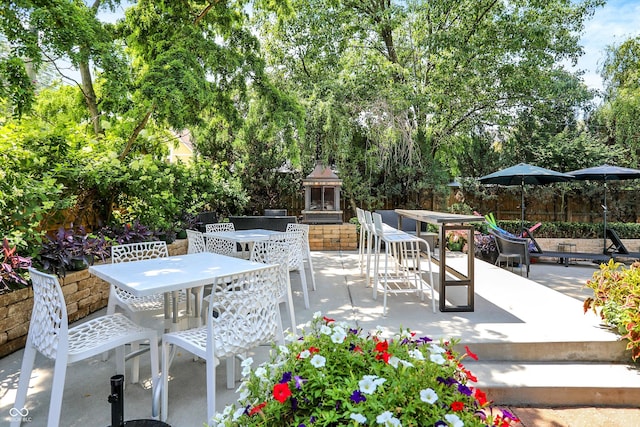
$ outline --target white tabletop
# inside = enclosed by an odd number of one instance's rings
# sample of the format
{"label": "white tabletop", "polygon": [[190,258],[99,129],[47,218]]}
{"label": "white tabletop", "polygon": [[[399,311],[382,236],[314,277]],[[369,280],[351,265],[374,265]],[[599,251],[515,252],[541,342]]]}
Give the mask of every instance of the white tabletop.
{"label": "white tabletop", "polygon": [[268,267],[270,265],[208,252],[201,253],[112,264],[93,265],[89,268],[89,272],[104,280],[129,292],[135,296],[142,297],[156,294],[212,284],[217,277],[257,270]]}
{"label": "white tabletop", "polygon": [[204,233],[204,236],[213,237],[218,237],[226,240],[230,240],[239,243],[252,243],[252,242],[268,240],[270,236],[281,233],[280,231],[261,229],[250,229],[248,230],[225,231],[210,233]]}

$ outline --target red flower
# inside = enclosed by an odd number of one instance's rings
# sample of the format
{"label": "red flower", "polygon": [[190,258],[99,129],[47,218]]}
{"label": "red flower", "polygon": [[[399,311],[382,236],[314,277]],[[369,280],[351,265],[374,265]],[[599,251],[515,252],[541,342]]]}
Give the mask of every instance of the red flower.
{"label": "red flower", "polygon": [[251,416],[259,412],[265,407],[267,403],[265,402],[264,402],[257,405],[250,410],[249,415]]}
{"label": "red flower", "polygon": [[386,352],[386,351],[388,348],[388,343],[386,340],[377,343],[375,349],[375,351],[380,352]]}
{"label": "red flower", "polygon": [[291,394],[288,383],[279,383],[274,385],[273,391],[273,395],[274,399],[275,399],[281,403],[284,403]]}
{"label": "red flower", "polygon": [[388,352],[384,351],[383,352],[379,352],[375,357],[376,360],[383,360],[387,364],[390,357],[390,355]]}
{"label": "red flower", "polygon": [[473,359],[476,360],[478,360],[478,356],[470,350],[468,346],[465,346],[465,350],[467,355]]}
{"label": "red flower", "polygon": [[363,353],[363,351],[361,347],[357,345],[353,348],[353,350],[351,351],[356,352]]}
{"label": "red flower", "polygon": [[323,316],[323,320],[327,323],[333,322],[336,320],[326,317],[327,316]]}
{"label": "red flower", "polygon": [[317,348],[312,346],[312,347],[309,348],[309,352],[312,354],[318,353],[321,351]]}
{"label": "red flower", "polygon": [[472,374],[471,371],[465,369],[464,372],[467,377],[468,380],[473,382],[477,382],[477,377]]}
{"label": "red flower", "polygon": [[454,411],[462,411],[464,408],[464,403],[460,401],[453,401],[455,402],[451,403],[451,409]]}
{"label": "red flower", "polygon": [[474,394],[477,401],[481,408],[488,404],[488,400],[487,399],[486,394],[479,389],[476,389]]}

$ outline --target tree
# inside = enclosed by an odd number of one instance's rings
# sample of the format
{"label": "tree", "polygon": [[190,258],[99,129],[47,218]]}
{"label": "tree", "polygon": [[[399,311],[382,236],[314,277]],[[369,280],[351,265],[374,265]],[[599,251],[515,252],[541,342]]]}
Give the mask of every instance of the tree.
{"label": "tree", "polygon": [[[370,181],[380,192],[407,204],[413,198],[406,193],[442,185],[448,181],[444,169],[457,170],[456,155],[464,152],[470,135],[496,133],[507,135],[522,115],[531,114],[551,101],[574,108],[584,104],[583,98],[550,90],[561,78],[560,61],[576,60],[581,51],[576,41],[584,22],[603,1],[589,0],[577,3],[565,0],[501,2],[493,0],[434,1],[414,0],[399,3],[386,0],[344,1],[330,2],[322,8],[313,1],[292,1],[296,15],[281,24],[274,20],[263,19],[262,34],[271,71],[285,90],[295,91],[306,106],[331,101],[333,113],[345,117],[333,123],[350,123],[350,140],[340,139],[340,146],[356,144],[363,153],[360,175],[374,177]],[[353,152],[353,147],[334,150],[335,140],[322,137],[320,153]],[[307,135],[323,134],[327,127],[322,125],[321,133],[307,127]]]}
{"label": "tree", "polygon": [[591,124],[596,134],[600,136],[608,146],[614,145],[630,149],[630,162],[626,162],[627,166],[638,167],[640,156],[640,96],[640,36],[625,41],[618,46],[609,46],[607,50],[607,56],[602,68],[602,75],[605,85],[605,97],[604,102],[592,117]]}

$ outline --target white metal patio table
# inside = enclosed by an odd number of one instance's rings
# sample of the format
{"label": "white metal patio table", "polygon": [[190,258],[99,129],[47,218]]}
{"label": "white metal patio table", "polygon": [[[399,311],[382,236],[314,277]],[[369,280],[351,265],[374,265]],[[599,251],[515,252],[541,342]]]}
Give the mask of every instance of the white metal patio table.
{"label": "white metal patio table", "polygon": [[235,242],[243,247],[248,246],[249,252],[250,253],[254,243],[258,241],[264,241],[268,240],[270,236],[282,233],[279,231],[264,229],[249,229],[245,230],[225,231],[218,232],[204,233],[205,238],[208,237],[215,237]]}
{"label": "white metal patio table", "polygon": [[[168,293],[212,284],[218,276],[243,273],[268,267],[270,265],[208,252],[199,253],[129,262],[123,263],[95,265],[90,267],[89,272],[100,278],[129,292],[135,296],[142,297],[161,293],[165,294],[165,305],[169,302]],[[165,308],[171,310],[173,327],[177,326],[178,321],[177,298],[172,298],[174,306]]]}

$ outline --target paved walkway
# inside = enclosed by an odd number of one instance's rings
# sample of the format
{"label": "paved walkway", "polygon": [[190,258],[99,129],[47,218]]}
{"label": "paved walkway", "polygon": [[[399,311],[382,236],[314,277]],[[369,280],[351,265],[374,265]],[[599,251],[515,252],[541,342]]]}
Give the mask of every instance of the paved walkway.
{"label": "paved walkway", "polygon": [[[380,326],[391,334],[401,326],[437,338],[459,337],[471,346],[473,342],[515,342],[526,339],[548,340],[554,342],[584,337],[594,340],[611,340],[611,333],[599,327],[599,319],[594,315],[582,314],[582,301],[589,291],[582,286],[597,268],[593,264],[565,266],[554,264],[532,264],[530,280],[485,263],[476,263],[477,273],[475,311],[463,313],[432,313],[429,291],[424,302],[411,295],[396,295],[389,298],[388,316],[382,317],[381,294],[376,301],[359,272],[356,253],[312,252],[316,271],[317,291],[310,292],[311,308],[306,310],[302,302],[299,278],[293,274],[294,299],[298,323],[303,323],[311,319],[314,312],[321,311],[328,316],[356,324],[366,329]],[[113,372],[112,360],[106,363],[97,358],[81,362],[69,368],[64,392],[61,427],[110,425],[110,408],[106,398],[110,391],[109,379]],[[204,365],[187,354],[178,353],[173,365],[170,386],[170,409],[168,423],[175,427],[202,426],[206,418]],[[512,408],[522,420],[522,426],[566,426],[581,427],[636,425],[640,419],[640,409],[582,408],[578,409]],[[53,364],[39,356],[28,396],[30,427],[45,426]],[[0,360],[0,426],[8,420],[15,396],[22,354],[20,350]],[[148,381],[138,385],[128,385],[125,394],[125,420],[149,418],[151,402]],[[218,409],[235,400],[235,393],[226,389],[224,375],[220,375],[217,389]],[[141,378],[148,378],[149,368],[144,355],[141,360]],[[268,350],[266,346],[259,349],[254,356],[255,361],[265,360]],[[554,318],[543,315],[550,312],[556,314]],[[286,328],[288,316],[283,316]]]}

